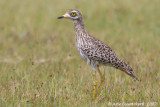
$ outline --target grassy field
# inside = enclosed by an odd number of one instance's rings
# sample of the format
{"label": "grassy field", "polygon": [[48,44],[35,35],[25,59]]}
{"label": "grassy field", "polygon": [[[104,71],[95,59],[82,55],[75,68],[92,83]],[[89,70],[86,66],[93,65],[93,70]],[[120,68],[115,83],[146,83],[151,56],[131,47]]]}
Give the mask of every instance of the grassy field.
{"label": "grassy field", "polygon": [[92,102],[93,80],[91,67],[84,62],[79,56],[75,47],[75,40],[72,22],[69,20],[58,20],[56,17],[64,14],[66,10],[71,8],[80,10],[82,12],[87,31],[92,35],[112,47],[120,58],[129,63],[135,71],[135,75],[139,77],[142,81],[140,82],[135,81],[124,73],[112,68],[106,67],[102,67],[101,70],[105,74],[106,80],[99,98],[100,100],[96,105],[100,107],[103,106],[108,106],[108,104],[121,103],[144,103],[145,105],[154,103],[157,107],[160,102],[160,42],[160,0],[101,0],[97,1],[89,0],[23,0],[0,0],[0,107],[25,106],[38,106],[36,107],[45,106],[69,106],[67,107],[76,106],[82,107],[95,106]]}

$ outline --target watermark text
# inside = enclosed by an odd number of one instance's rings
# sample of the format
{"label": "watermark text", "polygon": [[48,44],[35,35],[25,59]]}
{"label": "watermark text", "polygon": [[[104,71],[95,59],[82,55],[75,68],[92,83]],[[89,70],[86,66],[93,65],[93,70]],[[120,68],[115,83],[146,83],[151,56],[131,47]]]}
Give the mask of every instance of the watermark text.
{"label": "watermark text", "polygon": [[142,102],[128,103],[124,102],[120,103],[108,102],[108,106],[141,106],[139,107],[144,106],[150,107],[153,106],[151,107],[158,106],[158,102]]}

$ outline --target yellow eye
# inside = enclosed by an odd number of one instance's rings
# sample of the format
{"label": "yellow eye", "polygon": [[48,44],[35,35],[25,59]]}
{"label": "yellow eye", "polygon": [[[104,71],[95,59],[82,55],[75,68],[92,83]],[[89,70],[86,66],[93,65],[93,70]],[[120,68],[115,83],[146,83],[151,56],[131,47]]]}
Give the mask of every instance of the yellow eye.
{"label": "yellow eye", "polygon": [[72,12],[70,15],[73,17],[77,16],[76,15],[76,12]]}

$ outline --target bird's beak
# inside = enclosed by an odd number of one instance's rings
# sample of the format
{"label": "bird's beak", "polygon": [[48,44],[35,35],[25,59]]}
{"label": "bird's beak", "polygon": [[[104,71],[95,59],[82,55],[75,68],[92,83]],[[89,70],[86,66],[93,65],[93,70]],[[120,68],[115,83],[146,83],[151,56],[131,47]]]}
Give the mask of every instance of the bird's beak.
{"label": "bird's beak", "polygon": [[59,18],[57,19],[68,18],[68,16],[67,15],[63,15],[56,18]]}

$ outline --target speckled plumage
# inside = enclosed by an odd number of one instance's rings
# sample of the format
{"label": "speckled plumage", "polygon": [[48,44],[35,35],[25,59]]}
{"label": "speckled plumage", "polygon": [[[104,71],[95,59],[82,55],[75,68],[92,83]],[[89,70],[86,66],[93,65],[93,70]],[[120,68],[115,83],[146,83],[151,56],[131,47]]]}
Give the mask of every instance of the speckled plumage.
{"label": "speckled plumage", "polygon": [[[99,40],[88,34],[84,27],[84,25],[81,13],[78,10],[70,9],[64,14],[66,15],[59,16],[58,19],[65,18],[71,19],[73,21],[74,25],[75,36],[76,46],[79,54],[81,58],[85,60],[86,62],[92,66],[92,69],[96,72],[93,72],[94,81],[93,94],[93,99],[96,103],[97,99],[97,95],[98,97],[99,95],[101,91],[100,91],[103,85],[105,80],[105,75],[100,72],[99,67],[101,65],[110,66],[121,70],[132,77],[137,80],[139,80],[133,73],[133,69],[123,61],[117,57],[117,56],[113,50],[108,46]],[[96,71],[98,72],[101,79],[101,80],[100,84],[98,88],[100,89],[98,92],[97,89],[97,82]]]}
{"label": "speckled plumage", "polygon": [[69,16],[71,13],[72,12],[76,12],[76,16],[72,17],[68,17],[68,18],[73,20],[74,26],[75,35],[76,45],[78,52],[81,58],[85,60],[87,63],[91,65],[93,70],[96,71],[97,67],[99,67],[101,65],[110,66],[125,72],[125,73],[129,75],[137,80],[139,80],[133,73],[133,69],[127,64],[119,58],[118,57],[114,51],[108,46],[99,40],[88,34],[84,27],[84,25],[81,13],[78,10],[70,9],[65,14]]}
{"label": "speckled plumage", "polygon": [[[76,42],[76,46],[80,56],[81,56],[81,58],[85,60],[87,63],[91,65],[93,70],[95,71],[97,67],[97,66],[102,65],[111,66],[115,68],[119,69],[123,71],[137,80],[139,79],[137,77],[133,75],[133,69],[123,61],[117,57],[116,53],[108,46],[99,40],[88,34],[85,29],[84,26],[81,13],[77,10],[75,10],[79,13],[80,19],[78,20],[74,20],[74,26]],[[68,12],[72,11],[74,10],[68,10]]]}

